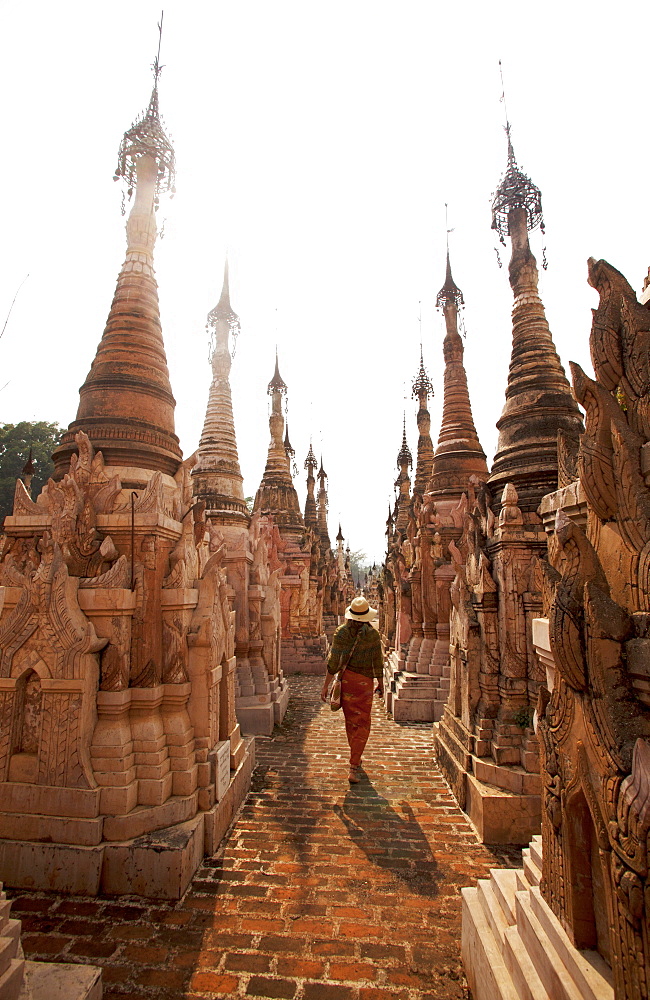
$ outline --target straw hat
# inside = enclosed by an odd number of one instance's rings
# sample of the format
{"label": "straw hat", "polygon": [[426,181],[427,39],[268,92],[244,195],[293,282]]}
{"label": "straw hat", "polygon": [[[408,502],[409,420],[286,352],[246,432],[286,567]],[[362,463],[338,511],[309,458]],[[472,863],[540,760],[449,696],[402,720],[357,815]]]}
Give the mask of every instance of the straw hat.
{"label": "straw hat", "polygon": [[362,597],[358,597],[353,599],[350,605],[345,612],[345,618],[349,620],[364,622],[370,622],[378,617],[378,611],[370,607],[366,599]]}

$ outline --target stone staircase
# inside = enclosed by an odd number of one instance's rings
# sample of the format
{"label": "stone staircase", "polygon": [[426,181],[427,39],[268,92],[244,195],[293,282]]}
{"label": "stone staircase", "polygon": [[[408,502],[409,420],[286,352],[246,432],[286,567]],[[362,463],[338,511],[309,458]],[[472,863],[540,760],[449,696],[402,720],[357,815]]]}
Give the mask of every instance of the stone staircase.
{"label": "stone staircase", "polygon": [[542,837],[537,835],[523,852],[523,869],[492,869],[488,879],[479,880],[476,888],[462,889],[462,958],[474,1000],[615,1000],[611,971],[600,955],[593,951],[578,951],[541,895]]}
{"label": "stone staircase", "polygon": [[445,667],[446,673],[438,677],[406,671],[400,671],[394,675],[392,682],[392,710],[394,721],[437,721],[441,718],[449,693],[449,667]]}
{"label": "stone staircase", "polygon": [[25,961],[20,940],[21,922],[10,918],[11,905],[0,882],[0,1000],[102,1000],[102,971],[95,966]]}

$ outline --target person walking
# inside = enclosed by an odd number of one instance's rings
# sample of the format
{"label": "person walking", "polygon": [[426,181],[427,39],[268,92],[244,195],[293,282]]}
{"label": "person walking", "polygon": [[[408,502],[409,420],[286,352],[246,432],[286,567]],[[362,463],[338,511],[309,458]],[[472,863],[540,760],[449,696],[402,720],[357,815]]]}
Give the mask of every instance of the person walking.
{"label": "person walking", "polygon": [[350,751],[349,773],[348,780],[356,784],[360,779],[362,756],[370,733],[373,690],[377,680],[376,693],[383,697],[383,656],[379,632],[369,623],[377,619],[377,611],[371,608],[364,597],[356,597],[345,611],[345,622],[335,630],[320,699],[327,701],[330,685],[335,675],[344,667],[341,682],[341,705],[345,719],[346,733]]}

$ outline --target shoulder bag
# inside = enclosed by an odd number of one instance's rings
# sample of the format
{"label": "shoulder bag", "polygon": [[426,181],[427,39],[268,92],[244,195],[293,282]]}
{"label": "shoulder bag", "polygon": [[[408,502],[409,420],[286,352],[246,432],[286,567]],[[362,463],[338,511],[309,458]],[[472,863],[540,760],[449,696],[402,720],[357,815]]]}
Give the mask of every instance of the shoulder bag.
{"label": "shoulder bag", "polygon": [[339,668],[331,691],[329,703],[332,711],[337,711],[342,707],[341,698],[341,686],[342,676],[350,661],[360,637],[359,633],[352,647]]}

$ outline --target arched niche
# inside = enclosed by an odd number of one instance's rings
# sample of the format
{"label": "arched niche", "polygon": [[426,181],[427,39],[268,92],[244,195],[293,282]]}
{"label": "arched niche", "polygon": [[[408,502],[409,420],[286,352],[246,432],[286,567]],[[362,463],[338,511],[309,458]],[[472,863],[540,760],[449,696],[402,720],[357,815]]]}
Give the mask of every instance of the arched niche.
{"label": "arched niche", "polygon": [[32,667],[27,667],[16,680],[12,729],[11,752],[8,777],[9,781],[33,783],[37,781],[40,740],[42,723],[42,696],[41,677],[38,671]]}
{"label": "arched niche", "polygon": [[579,786],[567,800],[563,820],[563,829],[566,845],[567,877],[566,881],[568,930],[574,944],[579,950],[591,949],[597,951],[611,966],[611,947],[609,921],[608,891],[609,879],[602,862],[596,829],[583,788]]}

